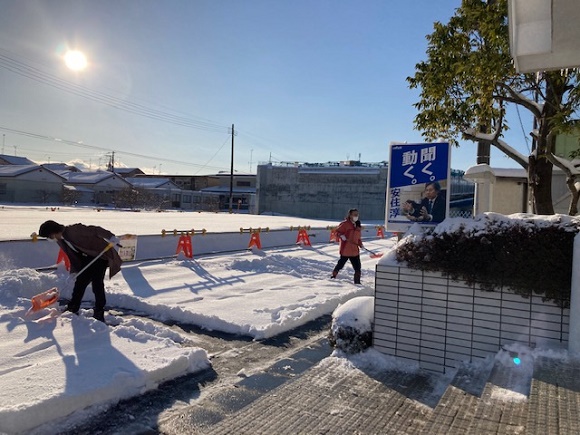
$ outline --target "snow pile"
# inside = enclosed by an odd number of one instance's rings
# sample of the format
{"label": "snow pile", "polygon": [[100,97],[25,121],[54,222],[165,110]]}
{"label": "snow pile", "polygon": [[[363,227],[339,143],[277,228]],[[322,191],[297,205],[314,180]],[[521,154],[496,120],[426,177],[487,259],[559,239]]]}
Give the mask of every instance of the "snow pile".
{"label": "snow pile", "polygon": [[331,345],[345,352],[350,354],[359,352],[371,346],[372,342],[372,327],[374,316],[374,296],[352,298],[334,311],[329,339]]}
{"label": "snow pile", "polygon": [[0,372],[2,387],[0,391],[0,431],[12,433],[26,431],[48,422],[68,415],[77,410],[95,405],[110,404],[157,387],[159,383],[183,374],[209,368],[209,361],[206,351],[198,348],[182,347],[183,338],[163,328],[156,328],[129,321],[126,326],[121,320],[107,316],[107,320],[120,322],[119,326],[113,328],[90,318],[90,312],[82,309],[79,317],[68,312],[57,318],[38,323],[33,320],[45,314],[48,309],[44,309],[28,318],[24,318],[25,308],[4,312],[0,319],[0,327],[8,332],[0,343]]}

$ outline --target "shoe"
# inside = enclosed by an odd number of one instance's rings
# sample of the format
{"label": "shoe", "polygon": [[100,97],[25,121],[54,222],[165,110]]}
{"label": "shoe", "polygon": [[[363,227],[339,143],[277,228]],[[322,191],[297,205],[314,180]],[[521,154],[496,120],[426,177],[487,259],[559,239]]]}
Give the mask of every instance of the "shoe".
{"label": "shoe", "polygon": [[104,312],[104,310],[99,310],[95,309],[92,317],[97,320],[102,322],[105,323]]}
{"label": "shoe", "polygon": [[361,284],[361,280],[360,282],[361,276],[361,272],[355,272],[354,277],[354,284]]}
{"label": "shoe", "polygon": [[333,271],[331,277],[331,279],[337,278],[335,277],[338,275],[338,271]]}
{"label": "shoe", "polygon": [[64,309],[63,312],[71,312],[76,315],[78,315],[79,307],[74,306],[70,304],[67,304]]}

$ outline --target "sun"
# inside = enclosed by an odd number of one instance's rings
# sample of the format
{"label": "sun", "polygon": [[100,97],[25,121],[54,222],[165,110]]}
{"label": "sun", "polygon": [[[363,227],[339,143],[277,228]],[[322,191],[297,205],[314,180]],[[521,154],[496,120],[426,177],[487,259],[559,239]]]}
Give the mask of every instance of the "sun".
{"label": "sun", "polygon": [[85,55],[81,51],[73,50],[69,50],[64,54],[64,59],[66,66],[70,69],[74,71],[79,71],[84,70],[87,66],[87,59]]}

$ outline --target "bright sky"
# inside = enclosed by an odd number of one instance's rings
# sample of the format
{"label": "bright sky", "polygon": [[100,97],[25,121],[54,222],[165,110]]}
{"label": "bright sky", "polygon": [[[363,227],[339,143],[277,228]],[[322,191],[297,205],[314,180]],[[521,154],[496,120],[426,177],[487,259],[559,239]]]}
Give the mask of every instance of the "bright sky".
{"label": "bright sky", "polygon": [[[258,162],[297,161],[320,162],[354,159],[370,162],[387,161],[389,141],[423,142],[419,133],[412,128],[418,92],[409,90],[405,78],[414,74],[414,65],[425,59],[426,35],[432,33],[434,21],[447,22],[461,0],[414,0],[412,6],[407,2],[341,0],[337,1],[199,0],[192,1],[108,0],[98,2],[86,0],[3,0],[0,18],[0,129],[3,153],[23,155],[37,162],[82,160],[94,168],[109,161],[105,155],[115,150],[115,160],[120,164],[168,174],[205,174],[230,169],[231,137],[228,132],[235,123],[235,170],[255,171]],[[466,169],[475,163],[476,145],[468,141],[451,155],[453,169]],[[526,140],[516,112],[512,114],[507,143],[527,154]],[[75,72],[65,66],[64,56],[67,49],[79,50],[87,56],[87,68]],[[515,164],[497,152],[492,153],[492,166],[513,168]],[[532,122],[523,117],[526,136]]]}

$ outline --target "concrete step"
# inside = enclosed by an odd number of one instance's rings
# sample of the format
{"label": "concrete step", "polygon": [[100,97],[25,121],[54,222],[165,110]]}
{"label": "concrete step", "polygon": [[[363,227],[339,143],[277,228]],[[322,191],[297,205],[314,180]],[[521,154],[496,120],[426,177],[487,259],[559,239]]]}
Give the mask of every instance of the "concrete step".
{"label": "concrete step", "polygon": [[492,370],[481,397],[478,401],[475,413],[466,433],[474,434],[479,433],[524,434],[528,415],[528,398],[533,375],[534,363],[532,355],[528,353],[515,354],[507,351],[500,351],[496,356]]}
{"label": "concrete step", "polygon": [[478,404],[479,399],[482,394],[493,367],[493,360],[489,358],[476,363],[466,364],[459,367],[454,377],[434,409],[423,431],[424,434],[437,434],[446,435],[450,433],[466,433],[472,423]]}
{"label": "concrete step", "polygon": [[566,360],[541,357],[536,357],[534,367],[534,377],[531,388],[526,425],[526,434],[550,434],[554,433],[575,435],[580,433],[580,360]]}

